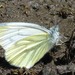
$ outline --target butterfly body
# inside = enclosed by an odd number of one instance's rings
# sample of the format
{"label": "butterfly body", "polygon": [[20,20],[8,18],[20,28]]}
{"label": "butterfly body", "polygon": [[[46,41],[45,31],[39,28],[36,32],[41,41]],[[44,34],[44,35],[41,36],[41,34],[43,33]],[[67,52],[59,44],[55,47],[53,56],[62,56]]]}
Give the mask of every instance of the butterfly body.
{"label": "butterfly body", "polygon": [[25,67],[29,69],[30,68],[44,56],[54,45],[56,43],[59,41],[59,28],[58,26],[54,26],[49,29],[49,30],[36,24],[31,23],[15,22],[12,22],[8,23],[0,23],[0,45],[4,48],[5,52],[5,57],[8,62],[12,65],[19,67]]}

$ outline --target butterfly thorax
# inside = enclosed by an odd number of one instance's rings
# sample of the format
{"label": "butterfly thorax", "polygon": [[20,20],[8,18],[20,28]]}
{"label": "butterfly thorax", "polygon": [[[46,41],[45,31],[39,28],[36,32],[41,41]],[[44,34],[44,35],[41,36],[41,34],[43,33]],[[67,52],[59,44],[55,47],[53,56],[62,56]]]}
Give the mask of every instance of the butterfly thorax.
{"label": "butterfly thorax", "polygon": [[49,39],[53,42],[52,43],[56,44],[59,40],[59,28],[58,25],[55,26],[51,28],[50,29],[49,33],[50,31],[50,35],[51,39]]}

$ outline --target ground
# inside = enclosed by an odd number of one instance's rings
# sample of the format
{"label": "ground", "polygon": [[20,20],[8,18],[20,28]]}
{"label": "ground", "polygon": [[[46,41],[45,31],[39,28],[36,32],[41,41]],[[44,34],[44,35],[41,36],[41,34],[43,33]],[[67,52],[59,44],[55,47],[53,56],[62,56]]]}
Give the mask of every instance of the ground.
{"label": "ground", "polygon": [[[74,75],[75,69],[75,50],[74,52],[75,48],[75,33],[74,35],[75,29],[74,31],[75,27],[75,0],[0,0],[0,22],[26,22],[35,23],[43,26],[47,28],[51,28],[49,27],[56,25],[54,24],[58,24],[60,28],[60,34],[67,38],[65,41],[65,38],[63,39],[64,43],[59,46],[52,47],[54,48],[48,52],[38,63],[36,63],[34,67],[33,67],[29,70],[28,70],[24,68],[20,69],[22,68],[17,68],[10,66],[5,60],[4,55],[4,51],[1,46],[0,49],[0,75],[66,75],[66,74],[70,75]],[[72,34],[73,32],[73,36]]]}

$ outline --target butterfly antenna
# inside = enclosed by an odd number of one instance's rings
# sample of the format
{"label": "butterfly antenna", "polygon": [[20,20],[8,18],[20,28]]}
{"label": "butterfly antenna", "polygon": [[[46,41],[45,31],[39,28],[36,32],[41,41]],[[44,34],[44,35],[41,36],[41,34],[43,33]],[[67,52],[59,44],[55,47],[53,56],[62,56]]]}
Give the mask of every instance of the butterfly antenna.
{"label": "butterfly antenna", "polygon": [[58,24],[62,21],[58,19],[57,16],[54,16],[53,21],[53,25],[56,25],[54,26],[60,25]]}

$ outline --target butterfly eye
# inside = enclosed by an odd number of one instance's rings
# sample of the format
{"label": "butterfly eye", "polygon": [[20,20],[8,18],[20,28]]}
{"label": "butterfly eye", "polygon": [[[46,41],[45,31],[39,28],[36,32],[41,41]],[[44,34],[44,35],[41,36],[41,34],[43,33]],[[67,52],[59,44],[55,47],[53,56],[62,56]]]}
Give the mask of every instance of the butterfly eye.
{"label": "butterfly eye", "polygon": [[52,31],[58,31],[59,30],[59,26],[57,25],[54,26],[49,29]]}

